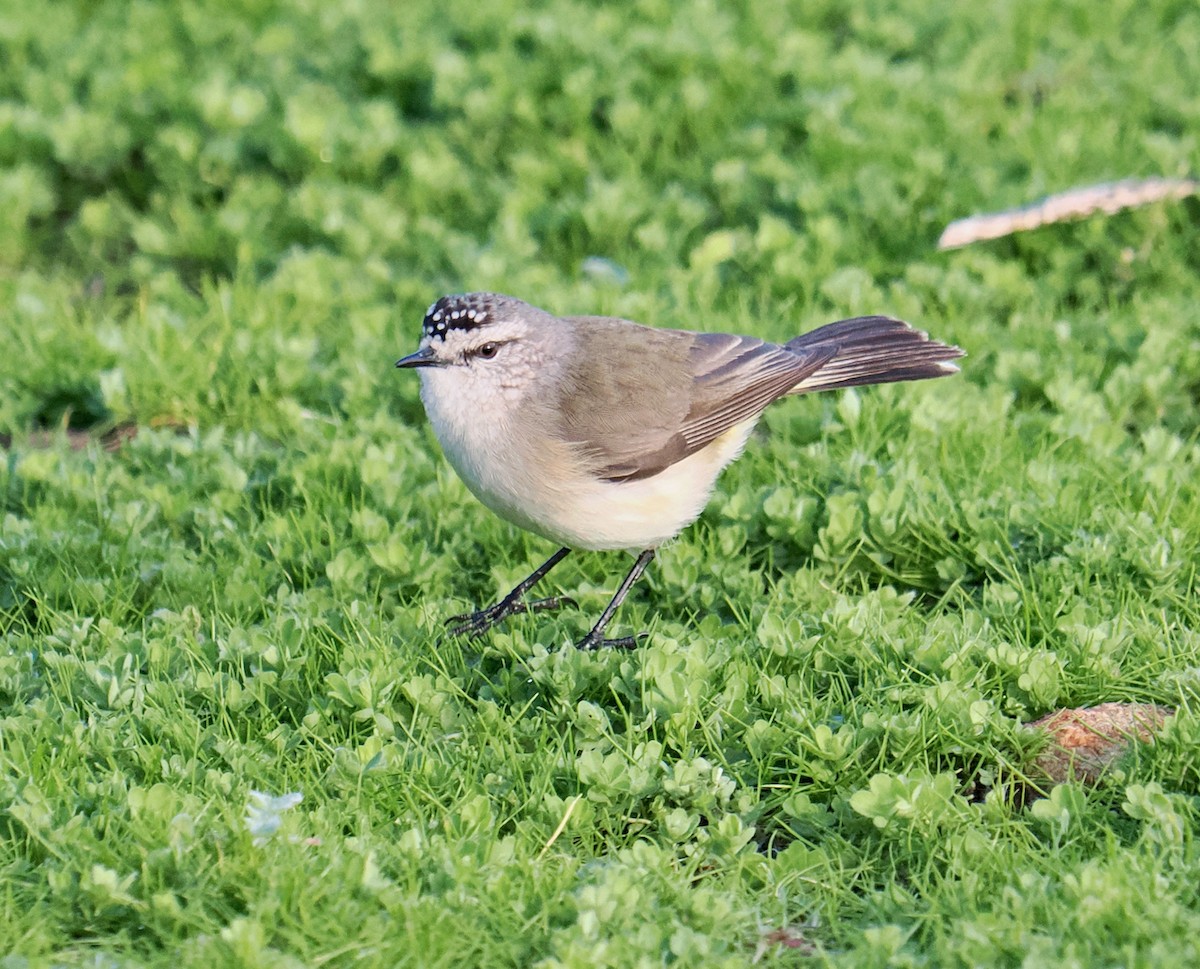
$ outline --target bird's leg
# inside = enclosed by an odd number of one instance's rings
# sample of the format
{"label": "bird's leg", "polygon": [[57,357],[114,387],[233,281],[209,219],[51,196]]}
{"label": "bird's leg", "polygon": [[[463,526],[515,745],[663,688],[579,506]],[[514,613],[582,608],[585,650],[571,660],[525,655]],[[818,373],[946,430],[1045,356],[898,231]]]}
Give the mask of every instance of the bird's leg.
{"label": "bird's leg", "polygon": [[558,608],[567,603],[575,605],[574,600],[564,596],[554,596],[527,603],[522,601],[525,593],[539,581],[571,551],[565,546],[556,552],[501,600],[493,605],[477,611],[453,616],[445,620],[445,624],[458,624],[449,630],[449,636],[465,635],[475,638],[508,616],[519,613],[541,611]]}
{"label": "bird's leg", "polygon": [[655,555],[655,549],[646,549],[641,553],[593,628],[576,646],[580,649],[592,649],[603,647],[634,648],[637,643],[637,636],[630,636],[611,639],[604,638],[603,633],[615,612],[634,584],[643,573]]}

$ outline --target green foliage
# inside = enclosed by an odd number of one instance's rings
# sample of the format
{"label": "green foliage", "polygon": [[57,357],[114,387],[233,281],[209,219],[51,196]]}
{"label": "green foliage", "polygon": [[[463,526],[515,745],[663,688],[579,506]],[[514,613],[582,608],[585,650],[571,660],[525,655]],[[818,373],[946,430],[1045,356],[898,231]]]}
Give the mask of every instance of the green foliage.
{"label": "green foliage", "polygon": [[[1198,964],[1200,614],[1194,564],[1200,556],[1200,294],[1195,200],[1061,225],[947,254],[932,247],[946,221],[1076,185],[1194,168],[1200,115],[1193,82],[1200,16],[1189,4],[1026,3],[976,8],[892,0],[865,3],[468,3],[68,2],[7,5],[0,32],[0,407],[0,872],[0,965],[742,966],[756,960],[779,965],[1157,966]],[[968,350],[960,377],[790,401],[773,409],[698,524],[663,551],[616,621],[651,635],[633,652],[580,653],[570,647],[615,585],[621,557],[579,555],[552,577],[585,611],[517,617],[478,643],[444,640],[440,620],[511,588],[547,550],[480,509],[437,452],[411,380],[390,365],[413,346],[422,310],[440,292],[494,288],[562,312],[611,312],[652,323],[785,337],[838,316],[888,311]],[[1036,801],[1025,782],[1040,742],[1022,723],[1057,707],[1150,700],[1179,708],[1153,745],[1135,749],[1094,789],[1058,785]]]}

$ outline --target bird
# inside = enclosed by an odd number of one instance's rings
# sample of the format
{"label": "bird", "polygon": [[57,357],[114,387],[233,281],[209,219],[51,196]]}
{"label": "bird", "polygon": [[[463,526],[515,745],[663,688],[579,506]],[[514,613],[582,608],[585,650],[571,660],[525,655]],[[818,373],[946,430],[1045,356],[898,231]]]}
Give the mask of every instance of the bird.
{"label": "bird", "polygon": [[557,608],[574,601],[562,595],[526,602],[527,592],[573,550],[632,552],[636,561],[590,631],[576,644],[579,649],[635,647],[639,636],[605,637],[609,621],[661,547],[701,515],[722,469],[739,456],[765,408],[782,397],[855,386],[943,377],[956,372],[964,350],[935,340],[901,320],[885,316],[865,316],[833,322],[780,344],[742,335],[650,327],[624,319],[602,316],[557,316],[515,297],[489,292],[443,295],[427,309],[417,350],[395,362],[397,368],[418,370],[423,408],[447,460],[477,499],[502,519],[560,545],[559,550],[495,604],[446,619],[450,635],[476,637],[511,615]]}

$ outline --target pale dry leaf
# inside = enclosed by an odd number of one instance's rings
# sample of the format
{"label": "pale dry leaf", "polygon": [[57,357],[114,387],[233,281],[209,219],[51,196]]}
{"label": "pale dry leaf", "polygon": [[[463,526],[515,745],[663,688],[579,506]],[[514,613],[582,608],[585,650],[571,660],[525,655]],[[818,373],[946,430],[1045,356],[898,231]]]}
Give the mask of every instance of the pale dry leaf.
{"label": "pale dry leaf", "polygon": [[994,213],[981,214],[954,221],[947,226],[938,241],[938,249],[958,248],[975,242],[995,239],[1050,224],[1083,218],[1098,212],[1109,214],[1163,200],[1175,200],[1200,193],[1200,182],[1189,179],[1152,178],[1143,180],[1131,179],[1072,189],[1051,195],[1026,206]]}

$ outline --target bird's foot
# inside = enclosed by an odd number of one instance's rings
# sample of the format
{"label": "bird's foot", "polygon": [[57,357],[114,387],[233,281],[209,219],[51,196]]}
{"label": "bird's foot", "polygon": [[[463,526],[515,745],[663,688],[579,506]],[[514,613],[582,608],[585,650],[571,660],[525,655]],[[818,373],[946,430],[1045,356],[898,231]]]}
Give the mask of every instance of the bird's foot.
{"label": "bird's foot", "polygon": [[580,650],[590,650],[606,648],[627,649],[636,648],[640,641],[648,637],[648,633],[643,632],[635,635],[615,638],[606,638],[595,630],[594,630],[577,643],[576,648]]}
{"label": "bird's foot", "polygon": [[457,624],[448,630],[448,635],[456,637],[464,635],[470,638],[478,637],[504,619],[514,614],[539,612],[557,609],[567,605],[578,607],[575,600],[566,596],[553,596],[526,602],[517,597],[510,596],[493,605],[477,611],[452,616],[444,621],[445,625]]}

